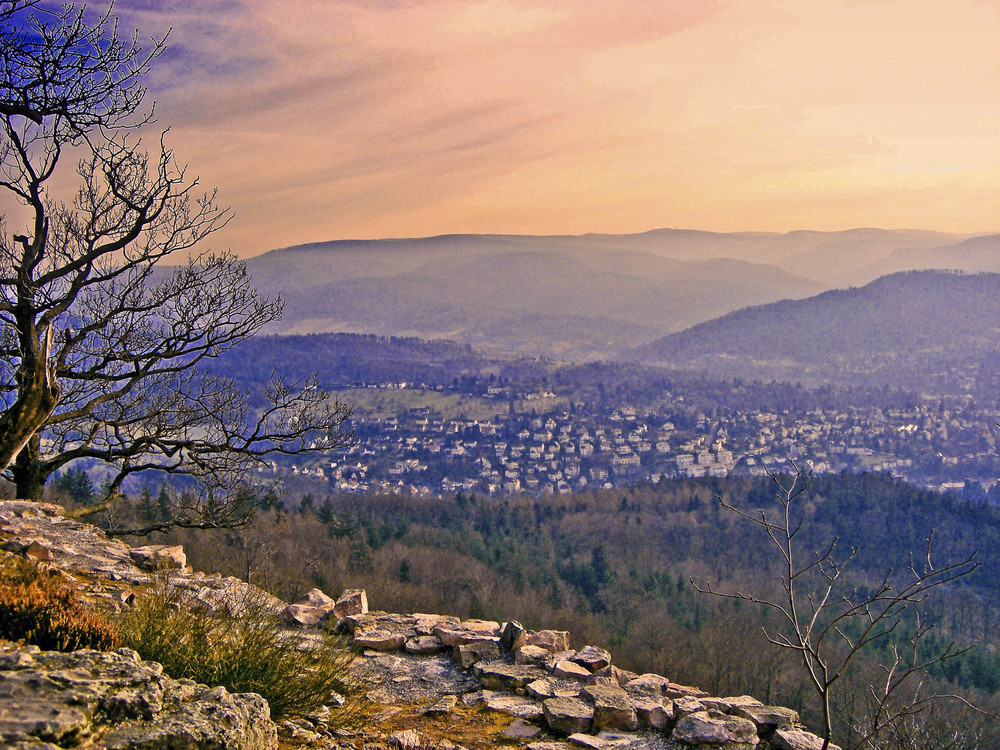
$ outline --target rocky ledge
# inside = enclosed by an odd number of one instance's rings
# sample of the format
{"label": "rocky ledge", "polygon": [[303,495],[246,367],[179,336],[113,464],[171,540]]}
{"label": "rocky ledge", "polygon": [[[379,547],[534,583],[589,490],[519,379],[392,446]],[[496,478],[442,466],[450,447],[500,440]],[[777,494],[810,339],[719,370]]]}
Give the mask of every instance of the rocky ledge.
{"label": "rocky ledge", "polygon": [[[822,742],[799,725],[797,713],[786,708],[765,705],[749,696],[715,697],[655,674],[638,674],[617,668],[609,652],[593,644],[573,649],[569,632],[546,630],[534,632],[516,623],[461,619],[445,615],[371,612],[364,591],[348,590],[335,600],[315,589],[294,605],[270,598],[291,628],[336,628],[349,634],[359,656],[351,667],[370,718],[356,733],[328,732],[329,712],[273,725],[263,698],[168,678],[157,664],[147,663],[126,648],[109,654],[86,650],[67,654],[40,651],[32,646],[0,643],[0,743],[14,748],[208,748],[250,750],[290,747],[330,748],[471,749],[499,744],[531,750],[608,749],[819,750]],[[186,593],[189,605],[207,610],[244,602],[255,589],[242,581],[190,571],[181,547],[148,546],[132,548],[90,526],[66,518],[59,506],[8,500],[0,503],[0,549],[62,571],[87,599],[109,612],[129,605],[133,594],[167,571],[171,584]]]}

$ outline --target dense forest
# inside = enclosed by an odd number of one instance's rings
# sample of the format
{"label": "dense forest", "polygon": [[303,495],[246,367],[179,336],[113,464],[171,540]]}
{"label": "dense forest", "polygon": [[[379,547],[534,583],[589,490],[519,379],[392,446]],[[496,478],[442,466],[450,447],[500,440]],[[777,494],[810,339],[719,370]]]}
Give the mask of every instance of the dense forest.
{"label": "dense forest", "polygon": [[[463,495],[434,500],[399,497],[304,497],[271,506],[250,528],[190,538],[176,532],[174,539],[188,544],[193,565],[249,578],[291,600],[314,585],[334,594],[347,587],[365,587],[374,607],[392,611],[431,611],[499,619],[516,618],[533,628],[553,627],[571,631],[576,646],[589,642],[609,646],[622,667],[664,674],[724,696],[745,693],[798,708],[808,722],[816,719],[809,689],[792,656],[769,645],[763,631],[779,625],[766,611],[745,603],[717,599],[698,592],[691,582],[723,590],[750,589],[766,597],[777,593],[780,566],[762,532],[720,505],[719,499],[748,510],[773,504],[774,486],[767,479],[669,481],[650,486],[549,497],[494,499]],[[802,531],[796,542],[805,557],[838,540],[843,559],[856,547],[844,584],[853,587],[873,587],[888,573],[893,583],[903,579],[914,554],[920,560],[933,533],[932,556],[939,565],[977,551],[980,568],[951,586],[937,591],[918,611],[934,628],[921,647],[932,651],[953,642],[972,649],[931,669],[937,688],[969,697],[997,712],[1000,689],[997,624],[1000,613],[1000,512],[994,507],[922,491],[880,474],[812,477],[801,509]],[[997,725],[957,703],[934,715],[934,720],[994,731]],[[873,649],[859,665],[855,680],[870,678],[884,653]],[[844,713],[859,684],[848,680],[840,688],[838,709]],[[913,625],[908,619],[899,626],[901,634]]]}

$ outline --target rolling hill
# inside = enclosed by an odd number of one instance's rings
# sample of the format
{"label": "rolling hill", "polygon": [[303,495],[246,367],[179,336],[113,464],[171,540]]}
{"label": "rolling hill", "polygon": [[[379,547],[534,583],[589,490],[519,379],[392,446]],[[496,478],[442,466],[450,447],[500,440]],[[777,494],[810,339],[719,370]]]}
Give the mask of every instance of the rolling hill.
{"label": "rolling hill", "polygon": [[819,382],[850,383],[869,386],[898,385],[926,391],[937,378],[996,380],[995,362],[1000,346],[1000,274],[963,274],[939,271],[913,271],[888,275],[859,288],[832,291],[802,300],[789,300],[742,309],[632,350],[632,357],[645,363],[697,369],[731,377],[772,378]]}
{"label": "rolling hill", "polygon": [[270,333],[354,332],[449,339],[482,347],[580,361],[606,357],[750,305],[806,297],[847,283],[868,283],[882,269],[941,267],[983,271],[984,246],[999,244],[996,237],[973,238],[919,231],[863,229],[840,232],[720,233],[664,229],[639,234],[563,236],[453,235],[416,239],[332,241],[275,250],[248,261],[256,284],[265,292],[282,294],[288,301],[284,319]]}

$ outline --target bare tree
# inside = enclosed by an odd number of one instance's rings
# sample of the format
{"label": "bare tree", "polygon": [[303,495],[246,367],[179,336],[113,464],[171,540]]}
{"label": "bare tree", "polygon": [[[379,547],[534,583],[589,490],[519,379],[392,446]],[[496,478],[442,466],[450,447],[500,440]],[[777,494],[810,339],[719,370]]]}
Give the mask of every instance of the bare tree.
{"label": "bare tree", "polygon": [[[153,107],[144,105],[143,77],[164,48],[165,36],[140,45],[137,34],[122,37],[110,9],[99,15],[69,5],[53,11],[30,0],[0,0],[0,192],[15,201],[26,228],[10,235],[0,216],[0,468],[7,469],[20,498],[39,499],[48,476],[71,461],[84,458],[103,461],[113,468],[110,496],[131,473],[152,469],[195,476],[205,481],[200,508],[208,526],[227,523],[219,501],[252,462],[270,454],[335,449],[348,441],[341,428],[350,411],[313,383],[290,383],[274,378],[263,407],[253,408],[232,382],[203,369],[206,362],[280,318],[283,301],[262,296],[254,289],[244,263],[229,253],[195,252],[200,242],[230,221],[231,212],[217,205],[215,191],[201,192],[160,136],[151,153],[144,150],[136,131],[152,122]],[[53,192],[67,153],[77,159],[75,196],[58,201]],[[189,526],[199,522],[195,507],[180,515]]]}
{"label": "bare tree", "polygon": [[910,559],[908,567],[899,577],[889,570],[872,586],[863,588],[846,582],[844,573],[859,551],[855,548],[843,555],[838,553],[838,540],[833,538],[821,552],[802,553],[797,539],[805,521],[798,504],[807,489],[807,476],[791,463],[795,475],[786,480],[767,472],[775,488],[776,512],[763,509],[747,512],[719,499],[724,507],[761,528],[780,557],[780,596],[743,592],[723,592],[691,582],[701,592],[761,605],[776,613],[781,624],[778,630],[764,633],[771,644],[797,654],[802,668],[818,700],[822,718],[823,750],[831,747],[834,733],[834,687],[848,676],[861,654],[881,649],[891,656],[881,667],[881,677],[866,686],[862,712],[846,719],[853,750],[891,747],[882,740],[905,729],[907,723],[926,706],[944,698],[962,698],[926,692],[924,678],[927,668],[966,652],[952,643],[929,656],[919,647],[931,628],[916,612],[912,624],[906,623],[908,612],[915,610],[936,588],[963,578],[978,568],[975,552],[957,562],[935,567],[931,557],[931,537],[921,560]]}

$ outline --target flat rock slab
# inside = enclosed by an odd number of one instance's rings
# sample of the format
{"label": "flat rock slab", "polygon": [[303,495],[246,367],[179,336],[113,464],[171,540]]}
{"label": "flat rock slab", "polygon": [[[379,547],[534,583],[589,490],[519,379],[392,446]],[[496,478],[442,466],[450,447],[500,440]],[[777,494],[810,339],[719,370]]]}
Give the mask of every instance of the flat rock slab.
{"label": "flat rock slab", "polygon": [[573,698],[552,698],[543,702],[544,717],[548,727],[554,731],[567,735],[590,732],[593,723],[594,711],[591,706],[579,699]]}
{"label": "flat rock slab", "polygon": [[[821,750],[823,743],[823,739],[814,734],[800,729],[778,729],[770,740],[778,750]],[[828,748],[831,750],[841,750],[840,747],[831,743]]]}
{"label": "flat rock slab", "polygon": [[737,706],[732,711],[733,715],[739,716],[750,720],[764,732],[772,732],[778,729],[790,729],[799,722],[799,713],[786,707],[758,705],[759,706]]}
{"label": "flat rock slab", "polygon": [[[400,652],[393,654],[382,653],[370,658],[357,660],[351,671],[370,700],[382,704],[393,704],[420,703],[437,700],[444,695],[462,695],[478,689],[478,682],[460,669],[447,656],[412,656]],[[397,678],[406,678],[403,682]]]}
{"label": "flat rock slab", "polygon": [[475,665],[474,672],[483,686],[490,689],[514,691],[521,688],[536,680],[546,677],[546,673],[539,667],[514,665],[499,663],[480,663]]}
{"label": "flat rock slab", "polygon": [[682,717],[675,726],[671,736],[674,741],[690,745],[718,745],[732,750],[756,747],[759,742],[755,725],[749,720],[739,717],[732,716],[715,711],[700,711]]}
{"label": "flat rock slab", "polygon": [[223,688],[208,689],[188,681],[175,681],[163,675],[158,665],[144,662],[132,651],[103,652],[82,650],[70,653],[48,652],[32,647],[4,646],[0,652],[0,746],[38,747],[41,743],[53,743],[60,746],[93,745],[117,750],[174,747],[212,747],[230,750],[274,750],[277,746],[277,731],[270,719],[267,703],[257,694],[230,694]]}
{"label": "flat rock slab", "polygon": [[485,700],[485,706],[490,710],[501,712],[529,721],[534,721],[542,719],[543,715],[542,705],[536,701],[526,697],[514,695],[492,695]]}

